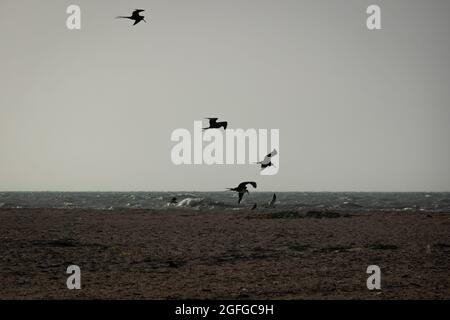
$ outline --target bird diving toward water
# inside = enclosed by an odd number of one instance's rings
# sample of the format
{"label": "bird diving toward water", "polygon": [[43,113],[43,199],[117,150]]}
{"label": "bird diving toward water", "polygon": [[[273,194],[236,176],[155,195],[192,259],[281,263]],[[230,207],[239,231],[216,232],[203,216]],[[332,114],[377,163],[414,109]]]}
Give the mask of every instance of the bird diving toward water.
{"label": "bird diving toward water", "polygon": [[133,20],[135,21],[133,25],[133,26],[137,24],[141,21],[142,21],[146,22],[145,17],[139,14],[144,11],[146,10],[140,9],[135,9],[132,13],[132,15],[130,16],[119,16],[115,18],[123,18]]}
{"label": "bird diving toward water", "polygon": [[261,165],[261,170],[263,170],[268,167],[273,166],[274,166],[271,161],[271,158],[276,155],[277,155],[277,151],[275,148],[272,152],[266,155],[263,161],[258,162],[256,163]]}
{"label": "bird diving toward water", "polygon": [[237,187],[233,188],[226,188],[229,190],[238,192],[239,196],[238,204],[240,203],[245,193],[249,193],[247,186],[249,184],[253,186],[253,188],[256,188],[257,186],[256,182],[252,182],[248,181],[247,182],[243,182],[238,185]]}
{"label": "bird diving toward water", "polygon": [[203,130],[212,129],[218,129],[222,127],[223,127],[225,131],[227,127],[227,121],[217,122],[218,118],[204,118],[209,120],[209,127],[205,128],[203,128]]}

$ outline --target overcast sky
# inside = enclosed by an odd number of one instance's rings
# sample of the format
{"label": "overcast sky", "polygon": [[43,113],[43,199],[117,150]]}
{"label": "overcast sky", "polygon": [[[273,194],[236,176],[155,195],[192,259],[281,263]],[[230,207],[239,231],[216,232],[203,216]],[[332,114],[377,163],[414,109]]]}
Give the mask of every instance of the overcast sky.
{"label": "overcast sky", "polygon": [[[450,191],[450,1],[308,0],[276,1],[254,0],[224,1],[202,0],[153,1],[59,0],[36,1],[0,0],[0,191],[108,191],[221,190],[244,180],[257,180],[259,190],[294,191]],[[260,176],[257,167],[252,165],[176,166],[170,160],[172,130],[179,128],[193,129],[193,121],[212,116],[227,120],[232,128],[280,128],[280,170],[276,176]],[[66,7],[76,3],[82,8],[82,30],[70,32],[66,27]],[[382,31],[369,31],[366,27],[366,7],[377,3],[382,9]],[[136,8],[144,8],[147,22],[132,27],[130,21],[113,19],[119,15],[126,15]]]}

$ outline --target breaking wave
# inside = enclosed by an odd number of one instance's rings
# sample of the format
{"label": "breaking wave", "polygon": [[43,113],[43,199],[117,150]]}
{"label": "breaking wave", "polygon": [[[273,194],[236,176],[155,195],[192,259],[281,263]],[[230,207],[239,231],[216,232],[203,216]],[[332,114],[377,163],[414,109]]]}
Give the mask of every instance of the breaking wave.
{"label": "breaking wave", "polygon": [[188,197],[181,200],[177,203],[176,204],[172,204],[168,203],[167,205],[170,206],[174,206],[180,208],[194,208],[198,209],[203,208],[207,209],[222,208],[229,208],[234,206],[225,203],[221,201],[215,201],[209,198],[205,197]]}

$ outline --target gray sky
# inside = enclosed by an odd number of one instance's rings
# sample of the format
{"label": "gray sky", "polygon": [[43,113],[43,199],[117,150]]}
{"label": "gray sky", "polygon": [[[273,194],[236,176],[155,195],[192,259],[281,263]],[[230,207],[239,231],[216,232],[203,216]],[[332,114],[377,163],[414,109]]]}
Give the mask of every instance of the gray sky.
{"label": "gray sky", "polygon": [[[450,0],[419,1],[409,0],[383,1],[294,0],[186,1],[55,1],[0,0],[0,191],[59,190],[63,191],[114,190],[221,190],[244,180],[257,180],[259,190],[296,191],[450,191]],[[233,128],[280,128],[280,170],[276,176],[260,176],[256,166],[174,166],[170,159],[170,135],[175,128],[193,129],[193,121],[214,115],[228,121]],[[82,31],[70,31],[65,27],[66,7],[76,3],[82,8]],[[366,27],[366,7],[371,4],[381,5],[383,31],[369,31]],[[127,15],[133,8],[145,8],[147,22],[131,28],[130,21],[113,19],[118,15]]]}

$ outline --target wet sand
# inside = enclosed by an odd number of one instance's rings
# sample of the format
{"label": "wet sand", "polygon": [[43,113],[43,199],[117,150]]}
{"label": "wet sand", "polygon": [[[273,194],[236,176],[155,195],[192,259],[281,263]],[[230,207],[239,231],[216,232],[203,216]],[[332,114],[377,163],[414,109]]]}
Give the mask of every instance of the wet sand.
{"label": "wet sand", "polygon": [[[429,214],[421,212],[337,212],[264,210],[246,211],[222,210],[158,210],[122,209],[108,211],[81,209],[0,209],[0,299],[182,299],[186,298],[221,299],[450,299],[450,214]],[[82,276],[82,290],[68,290],[66,286],[66,267],[72,264],[80,265]],[[370,265],[379,265],[382,274],[380,291],[369,291],[366,286],[366,268]]]}

